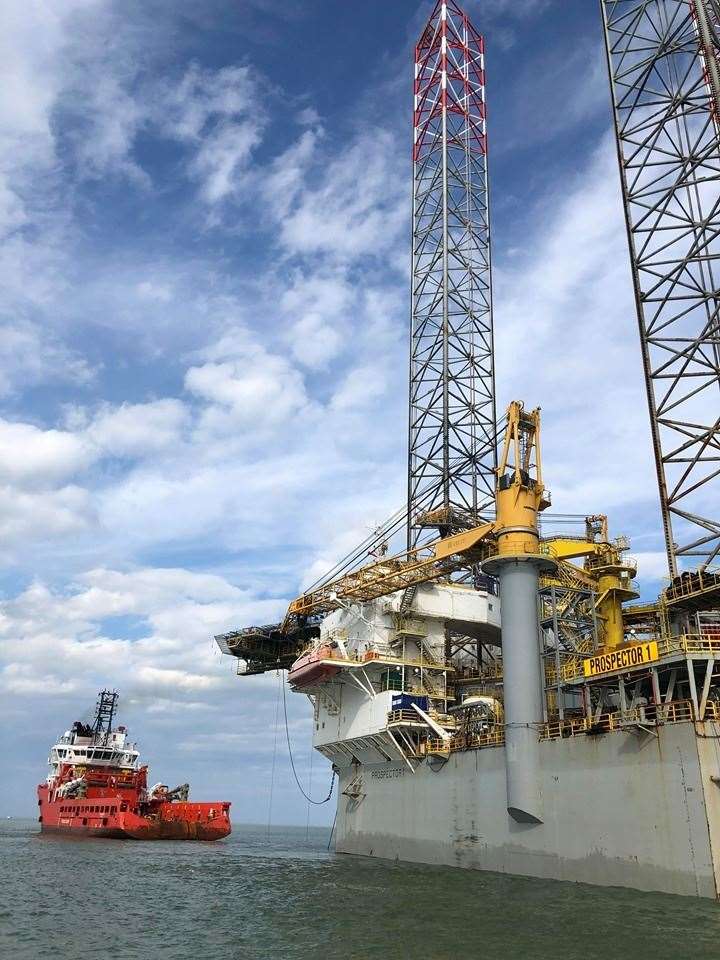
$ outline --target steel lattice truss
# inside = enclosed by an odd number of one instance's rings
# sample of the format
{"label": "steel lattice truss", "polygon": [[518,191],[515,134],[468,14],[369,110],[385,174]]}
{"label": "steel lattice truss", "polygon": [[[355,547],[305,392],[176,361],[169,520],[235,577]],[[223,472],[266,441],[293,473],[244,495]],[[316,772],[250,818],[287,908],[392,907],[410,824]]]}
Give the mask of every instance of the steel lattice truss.
{"label": "steel lattice truss", "polygon": [[442,533],[476,523],[478,514],[493,501],[497,460],[487,174],[484,55],[484,42],[455,2],[439,0],[415,49],[415,85],[413,179],[412,306],[408,507],[408,546],[415,546],[425,526],[437,526]]}
{"label": "steel lattice truss", "polygon": [[718,140],[720,85],[717,52],[718,3],[714,0],[601,0],[613,99],[618,148],[655,455],[669,565],[674,576],[683,557],[699,558],[701,567],[717,561],[720,551],[720,330],[718,315],[720,300],[720,148]]}

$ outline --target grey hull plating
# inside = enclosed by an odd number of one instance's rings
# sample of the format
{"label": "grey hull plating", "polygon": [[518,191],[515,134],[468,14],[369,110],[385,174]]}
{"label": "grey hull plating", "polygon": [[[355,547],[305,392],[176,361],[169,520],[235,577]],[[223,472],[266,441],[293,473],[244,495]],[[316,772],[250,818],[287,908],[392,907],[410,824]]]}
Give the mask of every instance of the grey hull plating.
{"label": "grey hull plating", "polygon": [[[714,898],[720,888],[720,788],[714,779],[720,775],[720,728],[714,724],[681,723],[658,728],[658,733],[624,732],[540,742],[543,824],[516,823],[506,811],[504,747],[498,747],[453,754],[443,768],[435,772],[424,762],[414,772],[400,765],[364,766],[341,774],[336,839],[337,852],[599,884]],[[343,796],[342,791],[360,771],[362,780],[353,797]]]}

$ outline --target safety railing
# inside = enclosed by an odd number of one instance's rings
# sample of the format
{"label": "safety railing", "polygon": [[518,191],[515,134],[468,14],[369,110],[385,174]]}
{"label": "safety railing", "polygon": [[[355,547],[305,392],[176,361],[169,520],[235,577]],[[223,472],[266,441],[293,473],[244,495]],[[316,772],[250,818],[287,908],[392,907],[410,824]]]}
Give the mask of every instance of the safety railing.
{"label": "safety railing", "polygon": [[659,640],[658,645],[660,656],[670,655],[676,653],[680,653],[704,655],[720,655],[720,636],[715,635],[713,631],[708,631],[695,634],[685,634],[677,636],[668,636]]}
{"label": "safety railing", "polygon": [[665,592],[665,597],[669,603],[702,595],[711,592],[720,592],[720,572],[716,569],[707,569],[703,571],[686,572],[675,578]]}
{"label": "safety railing", "polygon": [[[703,656],[715,656],[720,657],[720,636],[715,633],[712,628],[700,633],[669,636],[657,639],[659,658],[680,654]],[[579,656],[572,656],[563,660],[560,666],[560,676],[562,681],[572,681],[583,677],[584,673],[583,663],[586,658]],[[558,681],[558,674],[556,666],[553,662],[547,662],[545,669],[546,681],[548,686],[555,686]],[[632,672],[628,670],[623,672]]]}
{"label": "safety railing", "polygon": [[667,704],[647,704],[623,711],[610,712],[591,717],[575,717],[552,721],[545,725],[541,733],[541,739],[553,739],[570,737],[590,732],[595,733],[623,730],[632,725],[649,725],[657,723],[691,722],[694,718],[691,700],[672,701]]}
{"label": "safety railing", "polygon": [[[552,720],[539,728],[539,740],[564,739],[584,735],[626,731],[631,727],[691,722],[695,719],[692,703],[688,699],[664,704],[647,704],[623,711],[608,712],[594,717],[577,716]],[[506,741],[503,725],[495,725],[484,733],[467,734],[457,733],[448,740],[429,738],[422,749],[427,753],[448,753],[500,746]],[[703,720],[720,722],[720,702],[708,701]]]}
{"label": "safety railing", "polygon": [[415,667],[430,671],[452,672],[454,669],[452,664],[441,661],[431,661],[425,658],[417,659],[402,658],[388,653],[382,653],[378,651],[367,651],[361,656],[352,655],[342,656],[333,652],[323,659],[337,660],[339,665],[350,663],[354,665],[363,665],[367,666],[377,662],[381,665],[388,664]]}
{"label": "safety railing", "polygon": [[714,701],[708,701],[705,709],[704,720],[709,721],[720,722],[720,702]]}
{"label": "safety railing", "polygon": [[[415,710],[394,710],[387,713],[387,724],[424,724],[425,722]],[[434,710],[424,711],[437,723],[443,726],[455,726],[456,720],[449,715],[440,713]]]}
{"label": "safety railing", "polygon": [[413,710],[394,710],[388,712],[387,717],[388,725],[393,724],[404,724],[408,723],[419,724],[424,724],[424,722],[420,716]]}
{"label": "safety railing", "polygon": [[[560,678],[564,681],[571,680],[583,675],[583,657],[572,655],[563,655],[560,665]],[[558,675],[557,666],[554,662],[548,661],[545,666],[546,682],[548,686],[553,686],[557,684],[558,680]]]}

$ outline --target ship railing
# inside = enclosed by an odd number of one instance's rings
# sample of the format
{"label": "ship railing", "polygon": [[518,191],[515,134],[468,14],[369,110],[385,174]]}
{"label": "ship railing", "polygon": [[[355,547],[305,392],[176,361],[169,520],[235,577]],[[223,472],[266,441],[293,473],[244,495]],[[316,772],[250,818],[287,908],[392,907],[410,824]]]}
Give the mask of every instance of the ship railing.
{"label": "ship railing", "polygon": [[[695,718],[692,702],[688,700],[679,700],[661,704],[647,704],[623,711],[608,712],[594,717],[578,716],[552,720],[540,727],[539,736],[541,740],[564,739],[582,735],[607,733],[626,730],[633,727],[646,727],[671,723],[692,722]],[[434,753],[464,751],[504,745],[505,738],[503,726],[498,724],[481,734],[456,734],[448,741],[430,738],[426,742],[425,752]],[[703,719],[720,722],[720,702],[709,701]]]}
{"label": "ship railing", "polygon": [[[709,630],[696,633],[658,638],[658,651],[660,658],[677,654],[720,657],[720,638],[710,625]],[[587,658],[579,656],[571,656],[560,664],[560,676],[563,681],[570,681],[582,678],[584,674],[583,662]],[[546,666],[546,682],[551,686],[557,683],[558,675],[556,665],[549,662]]]}
{"label": "ship railing", "polygon": [[669,655],[675,653],[697,654],[702,655],[720,656],[720,637],[711,630],[698,633],[686,634],[665,637],[659,640],[658,649],[661,656]]}
{"label": "ship railing", "polygon": [[453,736],[449,741],[438,738],[428,738],[424,743],[423,749],[425,753],[434,754],[448,754],[448,753],[501,746],[505,743],[504,727],[497,726],[482,734],[466,734]]}
{"label": "ship railing", "polygon": [[498,725],[483,733],[479,734],[464,734],[452,739],[457,745],[455,749],[465,750],[478,749],[503,745],[505,741],[504,726]]}
{"label": "ship railing", "polygon": [[707,702],[705,713],[703,720],[709,721],[720,722],[720,702],[712,700]]}
{"label": "ship railing", "polygon": [[379,661],[383,664],[388,663],[404,666],[417,667],[425,670],[438,671],[438,670],[451,672],[455,670],[451,663],[437,660],[430,660],[426,658],[413,659],[398,657],[392,654],[376,651],[368,651],[360,657],[351,653],[343,656],[338,652],[333,651],[330,655],[322,659],[337,660],[341,663],[351,663],[361,665],[370,665],[374,662]]}
{"label": "ship railing", "polygon": [[[560,676],[563,681],[575,679],[583,674],[583,662],[584,658],[576,655],[564,653],[560,664]],[[558,673],[556,664],[553,662],[547,662],[545,668],[546,683],[550,686],[556,685],[558,680]]]}
{"label": "ship railing", "polygon": [[591,717],[576,717],[553,720],[546,724],[541,732],[541,739],[553,739],[571,737],[580,734],[610,732],[626,729],[630,726],[638,726],[667,723],[689,722],[695,719],[691,700],[682,700],[663,704],[646,704],[624,711],[610,712]]}
{"label": "ship railing", "polygon": [[[402,724],[408,723],[424,725],[424,722],[417,712],[413,710],[395,710],[387,712],[387,724],[397,723]],[[442,726],[454,726],[456,721],[454,717],[432,710],[426,711],[430,717]]]}
{"label": "ship railing", "polygon": [[665,596],[669,602],[699,596],[705,593],[720,590],[720,568],[706,568],[705,571],[686,572],[675,578],[665,592]]}

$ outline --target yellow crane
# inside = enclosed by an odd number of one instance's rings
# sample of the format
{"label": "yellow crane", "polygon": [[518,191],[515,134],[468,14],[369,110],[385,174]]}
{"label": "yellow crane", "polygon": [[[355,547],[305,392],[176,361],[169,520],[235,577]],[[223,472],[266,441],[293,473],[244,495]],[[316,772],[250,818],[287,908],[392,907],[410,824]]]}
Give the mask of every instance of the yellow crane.
{"label": "yellow crane", "polygon": [[[472,566],[505,556],[544,557],[549,561],[541,573],[543,583],[572,584],[591,589],[598,594],[598,613],[606,646],[618,645],[623,638],[622,602],[637,596],[630,585],[634,569],[621,559],[622,542],[609,543],[606,518],[588,517],[587,538],[539,538],[538,515],[551,504],[542,479],[539,409],[527,412],[521,402],[515,401],[509,406],[496,487],[496,519],[391,556],[383,556],[308,591],[291,602],[282,624],[247,628],[216,637],[222,649],[248,662],[248,673],[289,666],[316,629],[316,619],[349,604],[366,602],[430,582],[445,579]],[[583,557],[585,562],[582,568],[569,561]]]}

